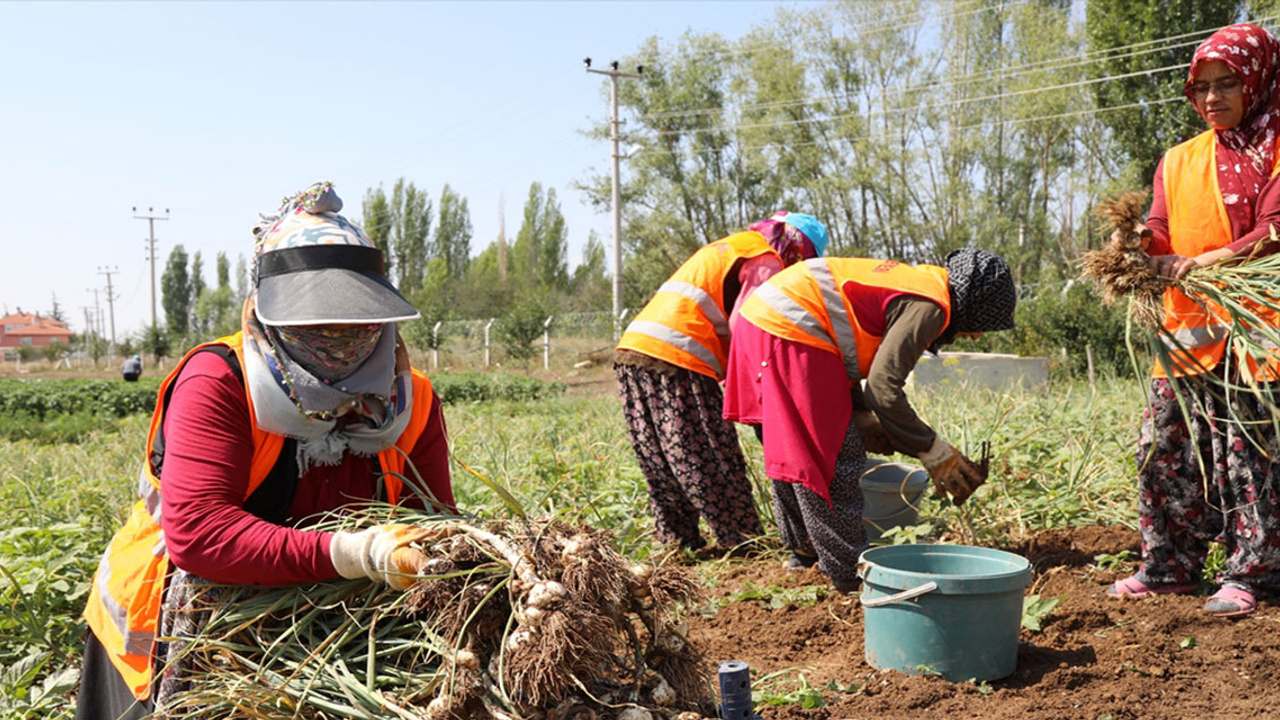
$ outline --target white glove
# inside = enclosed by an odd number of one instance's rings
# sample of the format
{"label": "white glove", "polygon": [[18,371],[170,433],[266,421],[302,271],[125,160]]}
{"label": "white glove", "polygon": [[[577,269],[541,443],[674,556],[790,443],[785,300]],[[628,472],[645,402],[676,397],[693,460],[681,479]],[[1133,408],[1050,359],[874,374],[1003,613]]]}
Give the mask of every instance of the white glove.
{"label": "white glove", "polygon": [[428,558],[409,544],[422,539],[430,533],[424,528],[400,524],[366,528],[357,532],[334,532],[330,545],[330,557],[336,570],[342,578],[353,579],[366,578],[385,583],[398,590],[406,590],[416,582],[416,576]]}

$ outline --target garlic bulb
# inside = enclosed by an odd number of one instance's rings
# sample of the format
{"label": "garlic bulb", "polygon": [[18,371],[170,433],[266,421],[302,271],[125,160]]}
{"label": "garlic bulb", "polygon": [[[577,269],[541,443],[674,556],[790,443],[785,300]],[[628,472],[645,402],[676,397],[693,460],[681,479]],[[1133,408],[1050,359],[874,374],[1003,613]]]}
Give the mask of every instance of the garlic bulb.
{"label": "garlic bulb", "polygon": [[535,584],[529,591],[526,602],[530,605],[544,609],[551,609],[568,597],[568,591],[561,583],[554,581],[542,581]]}
{"label": "garlic bulb", "polygon": [[651,698],[655,705],[662,707],[666,707],[672,705],[676,699],[676,693],[669,683],[665,679],[661,679],[657,685],[650,693]]}

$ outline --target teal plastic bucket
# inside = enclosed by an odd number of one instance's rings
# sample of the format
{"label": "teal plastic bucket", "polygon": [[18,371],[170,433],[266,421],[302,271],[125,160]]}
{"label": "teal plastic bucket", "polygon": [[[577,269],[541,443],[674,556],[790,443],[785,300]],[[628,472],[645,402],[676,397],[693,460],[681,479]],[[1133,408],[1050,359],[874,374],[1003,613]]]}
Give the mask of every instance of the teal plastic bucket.
{"label": "teal plastic bucket", "polygon": [[1005,677],[1015,671],[1024,592],[1032,577],[1031,565],[1025,558],[1008,552],[979,547],[952,545],[900,545],[870,548],[861,555],[858,569],[864,584],[860,599],[864,608],[865,657],[870,666],[913,674],[938,674],[953,682],[992,680]]}
{"label": "teal plastic bucket", "polygon": [[863,521],[869,542],[878,540],[884,532],[896,527],[914,525],[918,519],[918,506],[922,496],[929,484],[927,472],[921,466],[868,457],[859,483],[864,499]]}

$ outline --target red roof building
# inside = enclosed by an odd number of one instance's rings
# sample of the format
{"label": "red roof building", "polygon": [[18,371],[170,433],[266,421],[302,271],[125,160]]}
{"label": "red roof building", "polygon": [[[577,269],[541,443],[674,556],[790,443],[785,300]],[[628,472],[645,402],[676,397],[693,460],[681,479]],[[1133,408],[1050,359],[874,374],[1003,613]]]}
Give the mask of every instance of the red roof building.
{"label": "red roof building", "polygon": [[20,309],[17,314],[10,314],[0,318],[0,348],[11,348],[23,345],[42,347],[57,341],[69,345],[74,334],[65,322],[43,317],[35,313],[22,313]]}

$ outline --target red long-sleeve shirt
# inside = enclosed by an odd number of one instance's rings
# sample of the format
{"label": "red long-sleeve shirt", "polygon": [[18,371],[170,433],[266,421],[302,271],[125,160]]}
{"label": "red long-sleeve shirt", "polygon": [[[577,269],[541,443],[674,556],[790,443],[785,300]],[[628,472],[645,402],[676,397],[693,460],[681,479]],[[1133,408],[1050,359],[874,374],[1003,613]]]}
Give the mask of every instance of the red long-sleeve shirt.
{"label": "red long-sleeve shirt", "polygon": [[[334,579],[338,575],[329,556],[330,533],[280,526],[261,519],[244,510],[253,450],[248,401],[241,383],[220,355],[200,352],[189,359],[175,383],[164,421],[165,451],[161,478],[162,526],[169,555],[176,567],[216,582],[243,585],[285,585]],[[294,524],[304,528],[310,516],[351,503],[371,500],[376,495],[375,458],[347,454],[338,466],[314,466],[299,478],[288,515]],[[428,425],[408,456],[438,500],[453,506],[444,419],[438,400],[433,403]]]}

